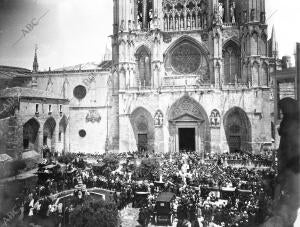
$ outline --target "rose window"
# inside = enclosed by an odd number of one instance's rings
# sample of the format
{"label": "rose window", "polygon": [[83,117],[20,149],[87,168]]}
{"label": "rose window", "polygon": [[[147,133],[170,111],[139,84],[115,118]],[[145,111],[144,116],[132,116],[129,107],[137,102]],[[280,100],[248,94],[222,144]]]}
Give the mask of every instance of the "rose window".
{"label": "rose window", "polygon": [[178,72],[179,73],[185,74],[189,74],[193,73],[197,71],[201,63],[201,55],[197,48],[196,49],[193,45],[186,43],[185,43],[175,48],[175,49],[172,54],[171,59],[171,64],[174,70]]}

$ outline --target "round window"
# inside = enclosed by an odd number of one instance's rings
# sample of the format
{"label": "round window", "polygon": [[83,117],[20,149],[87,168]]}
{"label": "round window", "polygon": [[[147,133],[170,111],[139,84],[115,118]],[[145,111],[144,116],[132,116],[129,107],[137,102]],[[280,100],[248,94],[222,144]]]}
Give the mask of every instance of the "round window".
{"label": "round window", "polygon": [[171,56],[171,64],[174,70],[175,70],[179,73],[186,74],[190,74],[196,72],[200,65],[201,61],[201,55],[197,48],[191,44],[187,43],[184,43],[176,47]]}
{"label": "round window", "polygon": [[74,98],[75,97],[78,99],[83,99],[86,95],[87,92],[85,87],[81,85],[79,85],[75,87],[73,91]]}
{"label": "round window", "polygon": [[86,136],[86,131],[82,129],[82,130],[79,131],[79,136],[83,138],[84,137]]}

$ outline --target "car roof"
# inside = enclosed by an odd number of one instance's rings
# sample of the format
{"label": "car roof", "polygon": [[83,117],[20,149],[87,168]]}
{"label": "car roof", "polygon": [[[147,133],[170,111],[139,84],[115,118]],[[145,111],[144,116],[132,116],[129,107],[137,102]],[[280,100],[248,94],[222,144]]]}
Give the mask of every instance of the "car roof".
{"label": "car roof", "polygon": [[170,192],[162,192],[158,195],[157,200],[159,202],[170,202],[174,197],[175,199],[175,194]]}

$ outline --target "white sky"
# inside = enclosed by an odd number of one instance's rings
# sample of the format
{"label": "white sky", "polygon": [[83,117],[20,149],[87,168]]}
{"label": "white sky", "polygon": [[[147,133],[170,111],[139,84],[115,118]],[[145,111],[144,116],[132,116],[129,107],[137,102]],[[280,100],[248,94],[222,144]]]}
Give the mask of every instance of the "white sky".
{"label": "white sky", "polygon": [[[26,0],[26,5],[12,10],[3,9],[3,4],[1,12],[1,3],[14,0],[0,0],[0,65],[7,65],[32,68],[32,64],[35,44],[39,46],[38,54],[40,70],[48,69],[48,67],[55,68],[89,62],[100,62],[103,57],[106,45],[110,46],[110,39],[107,37],[112,34],[112,0]],[[300,23],[300,0],[266,0],[267,18],[275,11],[278,10],[268,22],[270,34],[274,23],[275,24],[277,39],[279,43],[279,49],[280,55],[294,55],[295,43],[300,41],[300,29],[297,28]],[[26,34],[17,44],[13,45],[22,35],[21,30],[34,18],[38,18],[48,12],[33,29],[30,33]]]}

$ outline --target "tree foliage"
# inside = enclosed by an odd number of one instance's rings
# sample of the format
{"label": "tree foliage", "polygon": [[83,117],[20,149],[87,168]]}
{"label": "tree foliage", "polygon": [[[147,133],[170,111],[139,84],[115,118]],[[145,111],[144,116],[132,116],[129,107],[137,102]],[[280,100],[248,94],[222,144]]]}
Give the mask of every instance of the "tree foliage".
{"label": "tree foliage", "polygon": [[107,177],[109,176],[111,172],[116,170],[119,166],[119,156],[115,153],[107,153],[103,158],[103,164],[104,162],[103,170],[103,174]]}
{"label": "tree foliage", "polygon": [[75,153],[68,152],[66,153],[65,153],[62,155],[58,157],[58,161],[61,163],[67,164],[71,162],[75,159],[76,155]]}
{"label": "tree foliage", "polygon": [[160,165],[158,159],[154,158],[146,158],[148,159],[143,159],[141,163],[134,171],[134,178],[139,179],[157,180],[159,179]]}
{"label": "tree foliage", "polygon": [[98,201],[93,201],[92,199],[88,199],[84,201],[83,205],[78,205],[73,211],[70,216],[71,226],[78,227],[92,227],[96,226],[107,227],[118,227],[120,224],[120,219],[118,213],[117,207],[114,203],[110,203],[102,200]]}

